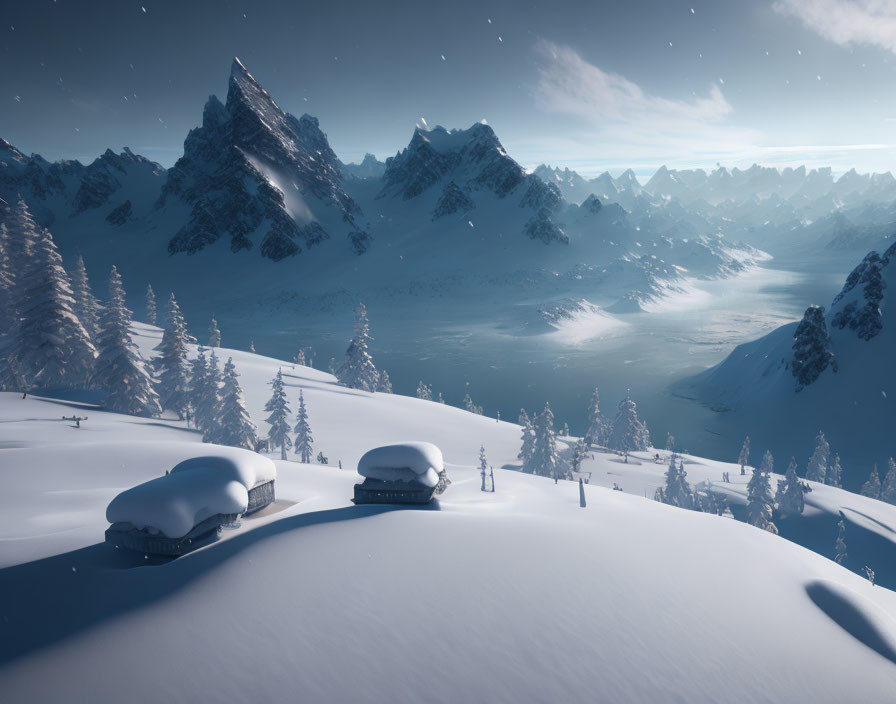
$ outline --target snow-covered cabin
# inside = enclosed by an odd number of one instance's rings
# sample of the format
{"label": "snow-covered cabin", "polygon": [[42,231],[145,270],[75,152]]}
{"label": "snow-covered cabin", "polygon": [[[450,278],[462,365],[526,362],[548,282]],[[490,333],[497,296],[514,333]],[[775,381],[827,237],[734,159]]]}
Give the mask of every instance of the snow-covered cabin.
{"label": "snow-covered cabin", "polygon": [[365,478],[363,482],[355,485],[353,503],[358,504],[375,503],[422,504],[429,503],[435,494],[441,494],[450,483],[445,472],[442,454],[438,447],[428,442],[407,442],[374,448],[363,455],[358,464],[358,473]]}
{"label": "snow-covered cabin", "polygon": [[235,521],[238,517],[258,511],[273,502],[276,467],[272,461],[255,453],[244,450],[220,448],[224,454],[190,458],[178,464],[165,475],[126,490],[114,498],[107,508],[106,516],[111,525],[105,532],[105,541],[115,546],[152,554],[181,555],[219,535],[221,526]]}

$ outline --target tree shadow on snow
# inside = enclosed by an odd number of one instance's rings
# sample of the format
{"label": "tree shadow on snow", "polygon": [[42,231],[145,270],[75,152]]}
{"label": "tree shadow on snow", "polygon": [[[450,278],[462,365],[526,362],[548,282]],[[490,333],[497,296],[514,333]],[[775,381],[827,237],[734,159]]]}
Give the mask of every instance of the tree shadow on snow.
{"label": "tree shadow on snow", "polygon": [[[101,543],[51,557],[0,569],[0,666],[137,608],[141,608],[168,597],[214,569],[246,548],[269,537],[312,526],[370,517],[388,512],[418,507],[391,505],[362,505],[305,513],[280,519],[210,545],[205,548],[176,559],[143,555]],[[436,504],[419,508],[426,510],[439,510]],[[133,569],[148,566],[152,569]]]}

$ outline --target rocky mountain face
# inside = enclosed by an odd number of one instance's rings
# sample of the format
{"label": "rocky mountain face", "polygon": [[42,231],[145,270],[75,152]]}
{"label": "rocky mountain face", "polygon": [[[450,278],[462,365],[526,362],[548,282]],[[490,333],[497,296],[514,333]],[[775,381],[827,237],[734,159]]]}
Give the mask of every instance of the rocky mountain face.
{"label": "rocky mountain face", "polygon": [[435,220],[446,214],[474,208],[477,198],[501,198],[531,212],[523,229],[526,236],[546,242],[568,242],[568,238],[553,218],[564,204],[559,188],[525,172],[523,168],[507,154],[491,127],[478,122],[468,129],[449,131],[439,125],[431,130],[416,129],[407,148],[387,160],[380,198],[393,197],[409,201],[437,188],[440,195],[432,216]]}
{"label": "rocky mountain face", "polygon": [[107,212],[111,222],[122,223],[132,215],[132,208],[124,208],[131,191],[138,191],[150,199],[157,195],[165,177],[165,169],[158,164],[125,148],[120,154],[109,149],[87,166],[73,159],[51,163],[35,153],[29,157],[4,140],[0,139],[0,197],[9,202],[15,202],[20,196],[24,198],[41,223],[47,227],[61,217],[73,217],[92,210],[101,210]]}
{"label": "rocky mountain face", "polygon": [[176,198],[190,205],[190,218],[168,243],[169,252],[193,253],[226,236],[233,251],[253,248],[257,243],[262,255],[276,261],[290,257],[335,235],[342,236],[356,253],[365,250],[370,237],[354,223],[361,210],[343,188],[339,163],[316,119],[306,114],[299,118],[284,112],[238,60],[234,58],[225,105],[212,95],[206,104],[201,127],[193,129],[186,138],[183,155],[170,170],[157,205],[159,209]]}

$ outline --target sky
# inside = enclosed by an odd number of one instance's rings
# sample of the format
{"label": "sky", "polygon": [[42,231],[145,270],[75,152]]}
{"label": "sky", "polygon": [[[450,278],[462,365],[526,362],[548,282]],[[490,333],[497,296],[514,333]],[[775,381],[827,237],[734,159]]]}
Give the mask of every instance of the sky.
{"label": "sky", "polygon": [[231,60],[237,55],[287,112],[315,115],[343,161],[359,161],[367,151],[383,160],[407,145],[416,124],[463,128],[485,119],[495,130],[510,155],[529,169],[543,162],[594,175],[608,169],[614,175],[630,167],[643,177],[663,164],[674,168],[766,165],[832,166],[835,172],[896,170],[896,0],[695,0],[492,2],[288,1],[0,0],[0,136],[27,153],[89,161],[106,149],[128,147],[169,167],[181,154],[186,133],[201,122],[202,107],[210,93],[225,98]]}

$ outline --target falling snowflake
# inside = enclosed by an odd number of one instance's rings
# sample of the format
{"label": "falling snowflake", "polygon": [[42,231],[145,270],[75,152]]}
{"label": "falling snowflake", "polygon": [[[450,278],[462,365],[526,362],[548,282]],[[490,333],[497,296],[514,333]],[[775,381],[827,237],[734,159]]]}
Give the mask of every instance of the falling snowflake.
{"label": "falling snowflake", "polygon": [[498,40],[499,42],[503,42],[503,40],[501,36],[498,36]]}
{"label": "falling snowflake", "polygon": [[802,54],[801,50],[798,49],[797,52],[797,54],[801,56]]}
{"label": "falling snowflake", "polygon": [[819,73],[817,76],[817,80],[820,81],[821,81],[822,78],[821,77]]}
{"label": "falling snowflake", "polygon": [[145,7],[146,6],[141,6],[141,9],[143,13],[146,13],[147,11]]}
{"label": "falling snowflake", "polygon": [[724,79],[720,77],[719,79],[720,83],[720,84],[724,85]]}
{"label": "falling snowflake", "polygon": [[441,55],[441,59],[444,61],[446,61],[446,59],[445,55]]}
{"label": "falling snowflake", "polygon": [[425,128],[426,127],[428,130],[428,125],[425,119],[421,115],[421,118],[420,118]]}
{"label": "falling snowflake", "polygon": [[468,220],[468,223],[471,228],[475,227],[474,226],[471,220]]}
{"label": "falling snowflake", "polygon": [[692,8],[690,8],[690,12],[692,15],[695,14],[695,10],[692,6]]}
{"label": "falling snowflake", "polygon": [[881,392],[884,398],[888,397],[887,396],[886,392],[882,390]]}
{"label": "falling snowflake", "polygon": [[674,46],[673,45],[673,44],[670,40],[668,43],[669,48],[670,47]]}
{"label": "falling snowflake", "polygon": [[492,24],[492,21],[489,17],[487,20],[489,24]]}
{"label": "falling snowflake", "polygon": [[15,95],[14,98],[16,102],[21,102],[21,96],[17,95]]}

